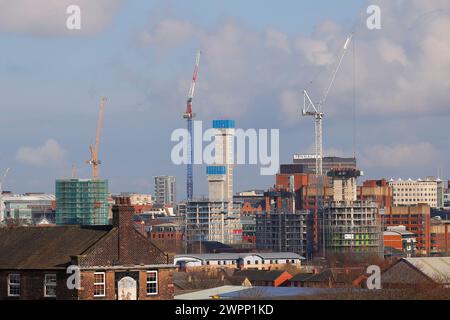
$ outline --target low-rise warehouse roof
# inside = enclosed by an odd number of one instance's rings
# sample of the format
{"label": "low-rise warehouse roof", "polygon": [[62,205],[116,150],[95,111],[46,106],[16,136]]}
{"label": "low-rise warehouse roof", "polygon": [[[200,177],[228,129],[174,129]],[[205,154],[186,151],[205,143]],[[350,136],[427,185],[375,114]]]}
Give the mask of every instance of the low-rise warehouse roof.
{"label": "low-rise warehouse roof", "polygon": [[194,259],[207,261],[210,260],[233,260],[244,259],[251,256],[258,256],[262,259],[267,260],[275,260],[279,259],[281,260],[286,259],[290,260],[295,259],[304,260],[305,258],[295,253],[285,252],[277,252],[275,253],[227,253],[205,254],[194,254],[176,255],[175,258],[176,260],[189,259]]}

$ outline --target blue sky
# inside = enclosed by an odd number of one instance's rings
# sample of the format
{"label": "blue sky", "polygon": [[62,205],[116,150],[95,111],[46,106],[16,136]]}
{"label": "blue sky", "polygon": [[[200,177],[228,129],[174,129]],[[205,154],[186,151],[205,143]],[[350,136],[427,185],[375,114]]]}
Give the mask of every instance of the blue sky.
{"label": "blue sky", "polygon": [[[119,0],[77,1],[82,10],[82,32],[65,30],[64,1],[33,0],[46,10],[33,10],[26,0],[13,2],[0,1],[0,102],[2,113],[0,120],[0,171],[12,167],[4,189],[19,192],[39,191],[54,192],[54,179],[70,176],[71,165],[76,164],[79,177],[89,177],[89,166],[83,163],[89,155],[87,146],[94,140],[100,96],[107,95],[110,100],[106,109],[100,149],[101,176],[110,179],[110,191],[152,192],[152,177],[156,175],[177,175],[179,199],[185,195],[185,168],[173,165],[170,160],[170,132],[186,125],[182,119],[196,49],[204,49],[194,106],[198,119],[209,125],[214,118],[233,118],[241,128],[280,128],[281,162],[289,162],[293,153],[309,153],[313,143],[313,125],[311,119],[302,119],[298,113],[303,88],[307,86],[317,96],[324,88],[332,62],[349,31],[356,25],[355,48],[348,53],[331,94],[324,124],[325,153],[351,156],[354,150],[367,178],[414,177],[436,175],[439,169],[448,177],[450,136],[448,132],[450,79],[443,71],[450,63],[447,58],[450,37],[438,31],[450,25],[449,5],[439,0],[426,2],[375,1],[382,7],[383,29],[370,32],[365,26],[367,0],[327,1],[215,1],[124,1]],[[260,177],[258,166],[241,166],[236,169],[235,189],[266,188],[274,184],[274,177]],[[195,167],[196,195],[208,193],[203,167]],[[426,15],[437,10],[443,11],[438,15]],[[425,14],[428,19],[416,20]]]}

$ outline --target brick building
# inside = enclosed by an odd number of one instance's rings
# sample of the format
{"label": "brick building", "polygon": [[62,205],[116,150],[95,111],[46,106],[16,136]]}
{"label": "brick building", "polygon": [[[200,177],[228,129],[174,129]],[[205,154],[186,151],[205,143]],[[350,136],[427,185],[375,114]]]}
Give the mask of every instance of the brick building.
{"label": "brick building", "polygon": [[364,181],[362,186],[357,187],[358,200],[369,201],[374,202],[378,204],[379,208],[392,207],[392,188],[385,179],[380,180],[370,180]]}
{"label": "brick building", "polygon": [[431,219],[431,255],[444,256],[450,256],[450,220],[443,220],[439,217],[435,217]]}
{"label": "brick building", "polygon": [[430,207],[426,204],[420,204],[415,206],[396,206],[385,208],[384,212],[382,215],[383,226],[387,227],[390,226],[397,226],[402,225],[406,227],[406,230],[413,232],[416,236],[416,253],[419,255],[429,255],[431,247],[430,226]]}
{"label": "brick building", "polygon": [[[133,207],[125,201],[113,207],[113,226],[71,226],[8,228],[0,229],[0,299],[23,299],[27,300],[46,299],[83,300],[146,299],[173,299],[172,273],[174,269],[173,258],[165,253],[133,227]],[[75,266],[79,269],[80,289],[69,289],[67,282],[75,284],[74,277],[67,273],[69,266]]]}
{"label": "brick building", "polygon": [[153,242],[166,251],[175,253],[178,252],[183,252],[184,246],[184,233],[181,225],[173,222],[165,223],[161,222],[156,224],[151,225],[148,229],[147,235]]}
{"label": "brick building", "polygon": [[397,252],[401,252],[403,257],[412,257],[415,255],[416,245],[416,241],[415,234],[410,231],[406,230],[406,226],[388,226],[386,231],[384,231],[383,236],[383,240],[385,251],[385,256],[389,256],[392,257]]}

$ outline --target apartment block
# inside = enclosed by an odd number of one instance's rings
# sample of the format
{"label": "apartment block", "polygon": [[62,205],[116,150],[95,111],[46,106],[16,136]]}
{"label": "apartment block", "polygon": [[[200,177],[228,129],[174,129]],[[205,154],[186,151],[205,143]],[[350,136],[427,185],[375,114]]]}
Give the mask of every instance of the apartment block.
{"label": "apartment block", "polygon": [[184,206],[180,206],[180,215],[185,219],[184,223],[185,227],[185,233],[187,244],[202,241],[215,241],[227,244],[242,244],[242,226],[240,216],[240,203],[231,203],[229,208],[229,202],[203,200],[205,201],[197,201],[187,202]]}
{"label": "apartment block", "polygon": [[176,205],[176,177],[172,176],[155,176],[154,179],[154,200],[157,205],[173,207]]}

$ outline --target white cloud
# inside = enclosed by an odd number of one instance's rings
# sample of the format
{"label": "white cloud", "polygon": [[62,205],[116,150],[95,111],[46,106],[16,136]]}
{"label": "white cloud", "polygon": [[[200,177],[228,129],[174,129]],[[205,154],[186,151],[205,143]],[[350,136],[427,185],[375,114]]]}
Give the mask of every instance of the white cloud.
{"label": "white cloud", "polygon": [[179,45],[181,42],[194,36],[199,32],[190,22],[181,20],[172,19],[168,19],[162,21],[157,25],[153,27],[149,32],[143,32],[139,35],[140,45],[155,45],[166,48],[171,47],[175,45]]}
{"label": "white cloud", "polygon": [[[110,22],[123,0],[78,0],[76,1],[70,0],[0,0],[0,32],[37,35],[62,35],[95,34],[101,32]],[[66,21],[69,16],[66,12],[67,7],[74,4],[79,6],[81,10],[81,30],[71,31],[66,28]]]}
{"label": "white cloud", "polygon": [[24,164],[39,167],[53,167],[62,168],[67,165],[66,156],[67,152],[60,146],[56,140],[52,139],[48,139],[42,146],[36,147],[22,147],[17,151],[16,156],[16,160]]}
{"label": "white cloud", "polygon": [[372,146],[365,148],[361,157],[361,161],[363,165],[368,167],[391,168],[407,168],[434,167],[434,164],[439,163],[442,156],[440,152],[429,142],[421,142],[414,144],[401,144],[392,146],[378,145]]}
{"label": "white cloud", "polygon": [[289,37],[285,34],[274,29],[268,29],[266,32],[266,45],[268,48],[272,48],[280,50],[285,52],[289,54],[291,53],[291,47],[289,39]]}
{"label": "white cloud", "polygon": [[282,114],[286,115],[285,122],[290,123],[298,123],[301,117],[302,99],[300,93],[290,90],[284,90],[280,95],[279,100],[280,98],[280,103]]}
{"label": "white cloud", "polygon": [[[322,21],[310,36],[300,35],[288,35],[274,28],[261,32],[250,29],[233,20],[223,20],[212,30],[195,24],[187,20],[164,19],[142,34],[141,38],[157,50],[180,45],[188,41],[199,43],[204,53],[199,81],[197,103],[208,116],[213,110],[215,115],[241,116],[260,111],[262,95],[267,100],[280,102],[270,107],[280,110],[280,120],[286,125],[293,125],[292,117],[298,104],[302,103],[301,97],[295,104],[293,92],[300,92],[306,87],[312,92],[312,96],[318,100],[328,82],[332,66],[336,60],[347,35],[343,27],[330,20]],[[353,64],[356,68],[357,112],[359,116],[395,116],[435,114],[449,114],[448,102],[450,98],[450,79],[447,72],[450,68],[450,44],[446,30],[450,30],[450,2],[440,0],[420,1],[399,1],[380,0],[383,21],[382,30],[374,32],[365,27],[366,12],[361,13],[361,22],[355,34],[356,57],[350,47],[324,110],[328,116],[340,115],[353,101]]]}
{"label": "white cloud", "polygon": [[378,49],[381,56],[383,60],[389,63],[397,62],[400,63],[405,66],[408,64],[408,59],[403,48],[395,44],[390,41],[384,39],[380,41]]}

